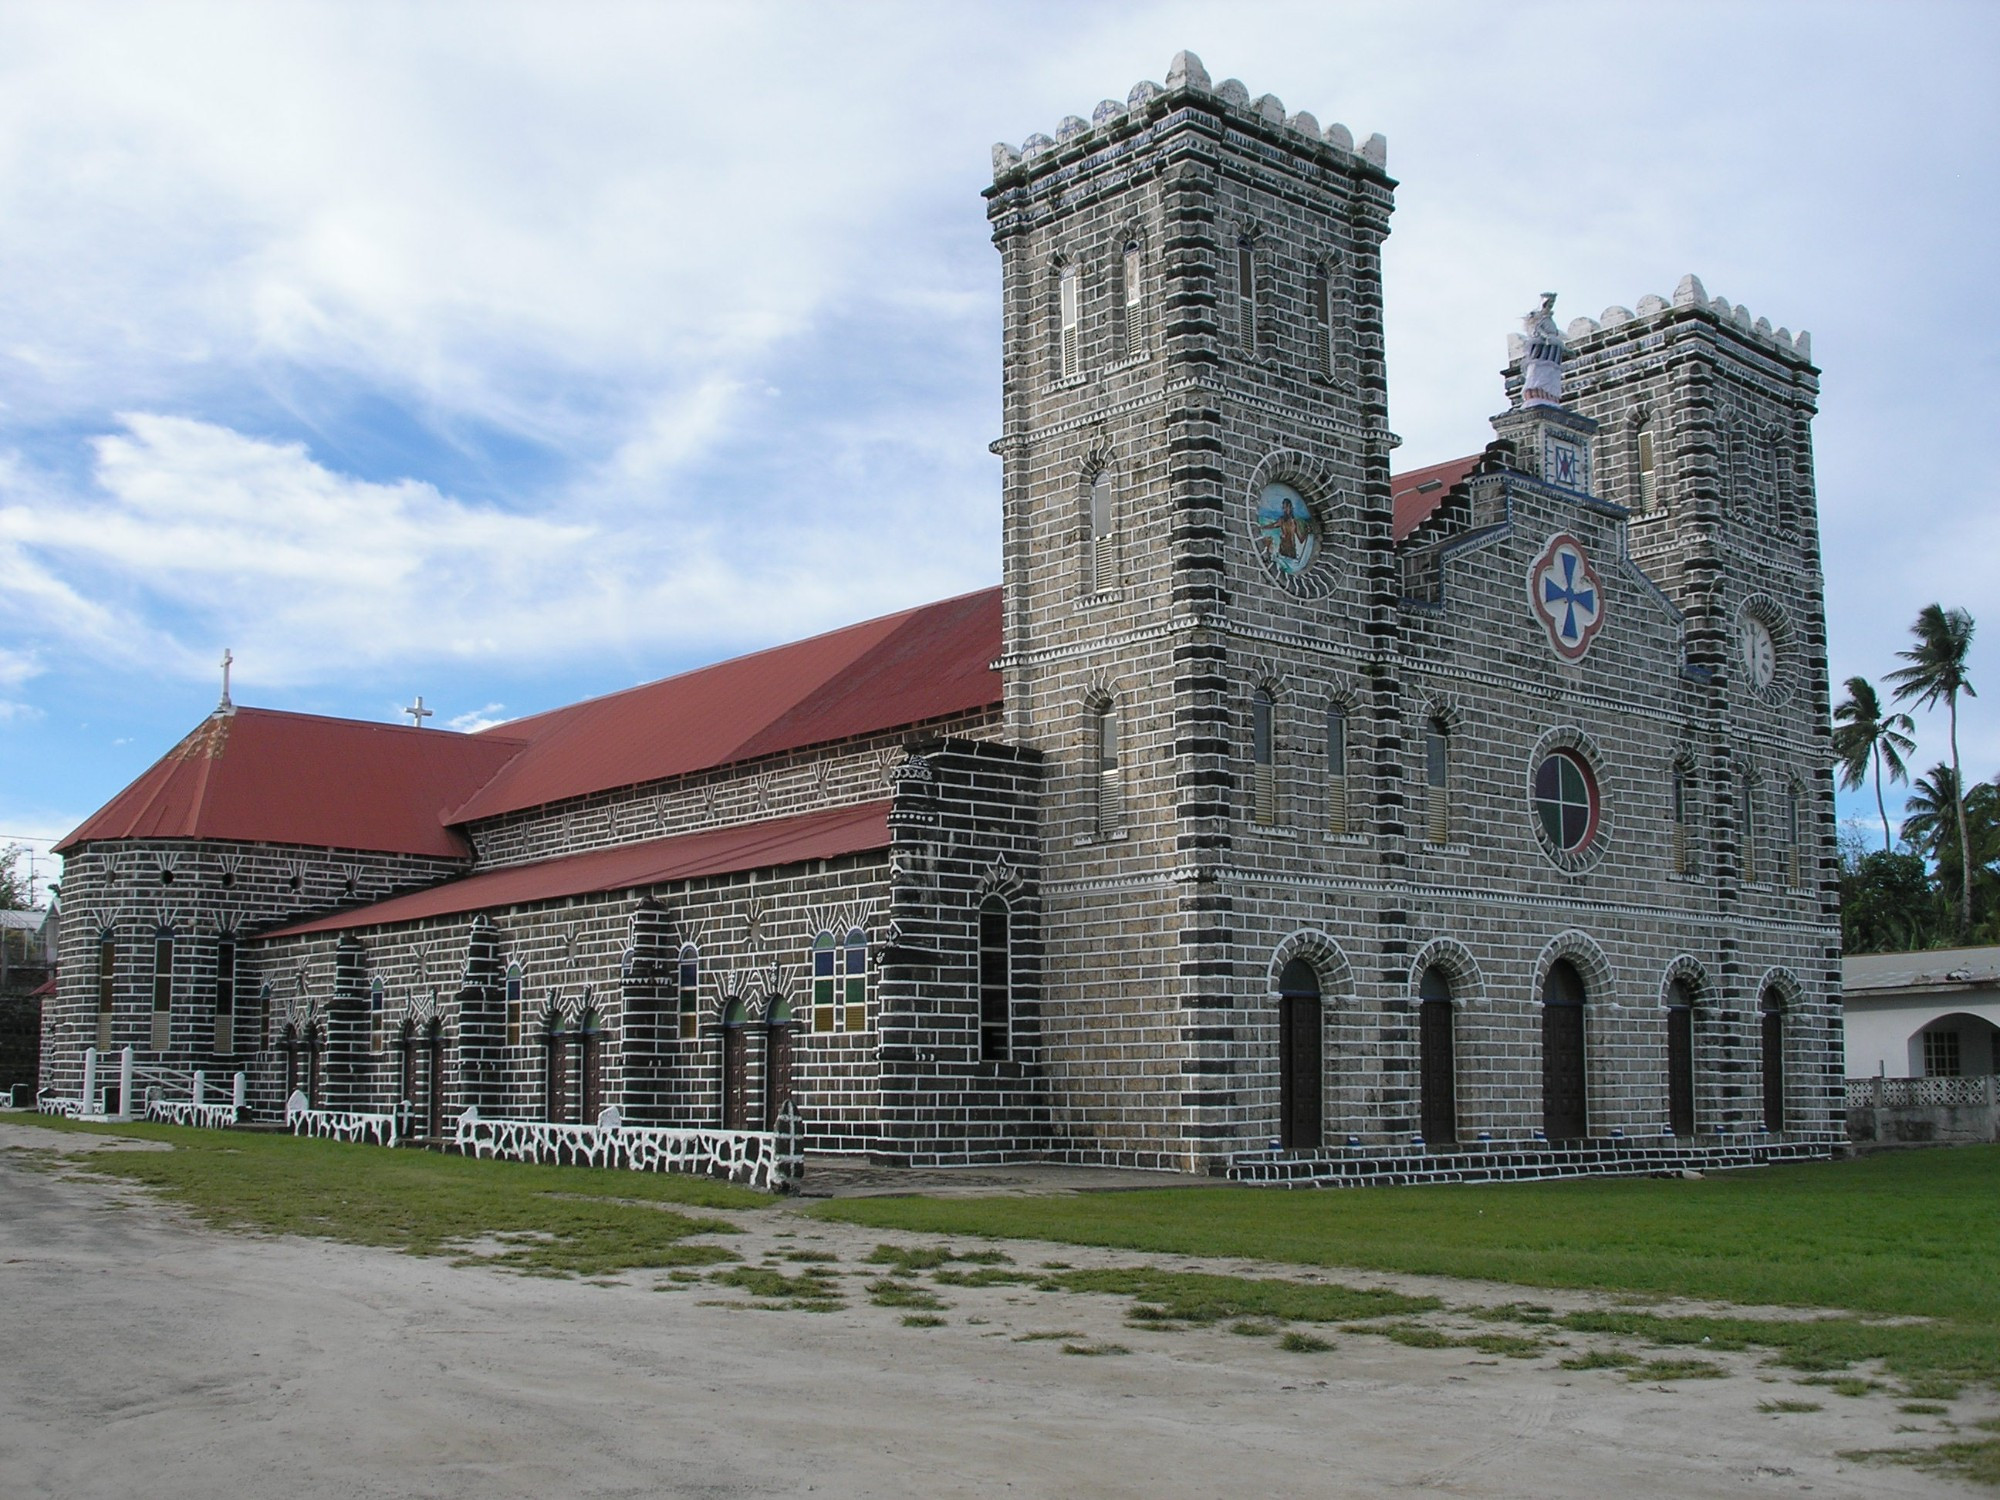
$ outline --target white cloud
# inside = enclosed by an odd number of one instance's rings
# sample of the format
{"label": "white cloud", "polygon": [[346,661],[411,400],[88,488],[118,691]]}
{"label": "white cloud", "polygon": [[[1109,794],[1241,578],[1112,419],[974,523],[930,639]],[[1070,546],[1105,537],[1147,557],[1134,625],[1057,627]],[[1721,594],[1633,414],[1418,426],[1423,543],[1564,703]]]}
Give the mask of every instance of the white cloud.
{"label": "white cloud", "polygon": [[462,713],[446,721],[448,728],[457,732],[471,733],[494,727],[507,721],[508,716],[504,713],[505,705],[498,702],[489,702],[480,709]]}

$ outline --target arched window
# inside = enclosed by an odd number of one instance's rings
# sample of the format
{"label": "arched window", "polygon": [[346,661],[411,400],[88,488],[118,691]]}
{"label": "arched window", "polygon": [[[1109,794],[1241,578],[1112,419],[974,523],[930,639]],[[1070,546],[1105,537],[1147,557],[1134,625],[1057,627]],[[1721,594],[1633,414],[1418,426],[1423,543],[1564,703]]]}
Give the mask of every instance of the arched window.
{"label": "arched window", "polygon": [[981,1061],[1005,1061],[1011,1056],[1012,1026],[1011,924],[1008,904],[996,894],[984,899],[978,912],[978,981]]}
{"label": "arched window", "polygon": [[1673,1134],[1680,1138],[1691,1138],[1696,1132],[1694,1073],[1694,1015],[1692,994],[1686,982],[1676,979],[1669,987],[1667,1003],[1668,1123]]}
{"label": "arched window", "polygon": [[829,1033],[835,1030],[838,999],[838,948],[832,932],[823,930],[815,937],[812,953],[812,993],[813,1015],[812,1029],[816,1033]]}
{"label": "arched window", "polygon": [[155,938],[150,1048],[156,1051],[166,1051],[170,1044],[170,1023],[173,969],[175,952],[175,935],[171,929],[160,929]]}
{"label": "arched window", "polygon": [[1121,312],[1120,344],[1122,359],[1129,360],[1138,359],[1144,351],[1143,262],[1142,246],[1137,239],[1127,240],[1120,257],[1119,290],[1119,304]]}
{"label": "arched window", "polygon": [[1585,1046],[1585,989],[1580,974],[1568,959],[1557,959],[1550,967],[1542,987],[1543,1027],[1543,1105],[1545,1138],[1552,1143],[1581,1138],[1588,1134]]}
{"label": "arched window", "polygon": [[214,1049],[217,1054],[227,1056],[235,1051],[234,1019],[236,984],[237,945],[233,937],[223,936],[217,940],[214,1000]]}
{"label": "arched window", "polygon": [[1781,865],[1782,877],[1789,888],[1796,889],[1801,886],[1803,870],[1802,845],[1802,793],[1798,782],[1787,782],[1785,790],[1784,832],[1785,848]]}
{"label": "arched window", "polygon": [[1337,258],[1330,257],[1315,264],[1309,293],[1310,309],[1315,335],[1315,360],[1321,372],[1330,379],[1341,379],[1345,374],[1342,364],[1342,350],[1347,334],[1348,311]]}
{"label": "arched window", "polygon": [[1328,829],[1333,836],[1343,836],[1349,831],[1347,708],[1336,701],[1328,708],[1326,726]]}
{"label": "arched window", "polygon": [[1277,808],[1275,766],[1274,701],[1268,689],[1258,688],[1252,697],[1252,821],[1261,826],[1276,826]]}
{"label": "arched window", "polygon": [[1118,586],[1114,483],[1109,468],[1100,470],[1092,479],[1088,495],[1089,550],[1087,559],[1088,587],[1093,596],[1113,592]]}
{"label": "arched window", "polygon": [[1111,837],[1124,829],[1124,803],[1119,748],[1119,727],[1116,703],[1104,703],[1093,715],[1093,750],[1095,779],[1095,831],[1099,838]]}
{"label": "arched window", "polygon": [[857,927],[849,930],[843,947],[843,973],[844,1029],[851,1034],[866,1030],[867,970],[867,948],[865,931]]}
{"label": "arched window", "polygon": [[1080,293],[1076,268],[1065,264],[1059,271],[1058,298],[1059,333],[1059,371],[1061,379],[1068,380],[1077,375],[1080,369]]}
{"label": "arched window", "polygon": [[1657,503],[1657,469],[1654,432],[1651,423],[1647,422],[1638,427],[1635,436],[1634,468],[1637,509],[1640,513],[1650,512]]}
{"label": "arched window", "polygon": [[510,1047],[520,1047],[522,1038],[523,1006],[523,976],[520,964],[510,964],[506,972],[505,985],[506,1045]]}
{"label": "arched window", "polygon": [[1424,837],[1427,842],[1440,845],[1449,843],[1452,830],[1450,802],[1450,763],[1448,734],[1441,720],[1431,720],[1425,738],[1425,772],[1426,792]]}
{"label": "arched window", "polygon": [[1775,985],[1766,988],[1761,998],[1761,1053],[1763,1125],[1771,1132],[1782,1132],[1786,1127],[1785,1027],[1785,1007],[1783,998]]}
{"label": "arched window", "polygon": [[1258,332],[1257,254],[1254,242],[1246,238],[1239,241],[1237,248],[1237,290],[1238,328],[1241,345],[1246,352],[1255,353],[1259,347]]}
{"label": "arched window", "polygon": [[1419,1073],[1421,1108],[1420,1128],[1426,1144],[1448,1144],[1457,1142],[1455,1075],[1455,1008],[1448,976],[1435,964],[1424,971],[1419,982]]}
{"label": "arched window", "polygon": [[97,948],[97,1033],[96,1046],[99,1051],[111,1050],[113,1039],[113,1020],[115,1008],[116,951],[115,937],[110,929],[100,931]]}
{"label": "arched window", "polygon": [[371,981],[369,993],[369,1027],[370,1049],[373,1053],[383,1050],[385,1018],[385,994],[383,982],[379,977]]}
{"label": "arched window", "polygon": [[700,970],[698,947],[692,942],[682,944],[679,952],[677,969],[678,989],[677,1002],[680,1040],[693,1040],[697,1038]]}
{"label": "arched window", "polygon": [[1741,879],[1746,883],[1754,883],[1761,876],[1755,817],[1755,791],[1753,779],[1745,774],[1739,785],[1739,825],[1741,856]]}

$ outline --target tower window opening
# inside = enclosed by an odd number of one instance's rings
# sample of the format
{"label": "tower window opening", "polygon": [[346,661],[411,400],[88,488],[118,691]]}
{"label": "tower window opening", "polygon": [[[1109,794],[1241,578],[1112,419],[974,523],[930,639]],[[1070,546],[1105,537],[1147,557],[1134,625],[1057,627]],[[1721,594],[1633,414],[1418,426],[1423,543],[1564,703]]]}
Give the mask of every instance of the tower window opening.
{"label": "tower window opening", "polygon": [[1119,833],[1124,828],[1124,803],[1119,755],[1119,732],[1117,706],[1108,702],[1094,714],[1095,823],[1098,837],[1108,837]]}
{"label": "tower window opening", "polygon": [[1117,561],[1114,522],[1114,488],[1109,470],[1102,470],[1092,479],[1088,501],[1090,544],[1088,559],[1089,586],[1091,594],[1100,595],[1113,591],[1117,585]]}
{"label": "tower window opening", "polygon": [[1673,769],[1671,779],[1671,867],[1674,874],[1685,876],[1693,873],[1688,776],[1685,766],[1677,765]]}
{"label": "tower window opening", "polygon": [[1755,822],[1755,790],[1753,781],[1747,776],[1741,782],[1739,790],[1739,827],[1741,854],[1741,878],[1746,883],[1756,882],[1760,875]]}
{"label": "tower window opening", "polygon": [[680,1040],[695,1040],[698,1034],[699,952],[696,944],[690,942],[682,945],[679,951],[677,970],[678,990],[677,1000],[678,1032]]}
{"label": "tower window opening", "polygon": [[1252,699],[1252,738],[1253,784],[1252,821],[1260,826],[1275,826],[1277,819],[1274,731],[1274,701],[1269,691],[1259,688]]}
{"label": "tower window opening", "polygon": [[1059,276],[1059,366],[1061,379],[1068,380],[1079,372],[1080,299],[1076,268],[1064,265]]}
{"label": "tower window opening", "polygon": [[163,931],[156,936],[154,960],[152,1024],[150,1044],[154,1051],[166,1051],[170,1038],[170,1019],[175,940],[172,931]]}
{"label": "tower window opening", "polygon": [[980,1033],[980,1057],[982,1061],[1007,1061],[1012,1051],[1012,1002],[1010,936],[1010,911],[1005,901],[997,895],[985,898],[978,911],[978,958],[977,969]]}
{"label": "tower window opening", "polygon": [[1638,430],[1636,462],[1638,511],[1649,512],[1654,508],[1657,497],[1657,478],[1654,433],[1649,425]]}
{"label": "tower window opening", "polygon": [[227,1056],[234,1051],[234,1018],[236,983],[236,942],[224,936],[217,942],[214,999],[214,1052]]}
{"label": "tower window opening", "polygon": [[1347,711],[1344,705],[1336,703],[1328,708],[1326,727],[1328,830],[1333,836],[1344,836],[1349,830],[1349,800],[1347,766]]}
{"label": "tower window opening", "polygon": [[1239,243],[1237,253],[1238,322],[1242,346],[1246,352],[1255,353],[1258,348],[1256,323],[1257,319],[1256,256],[1253,244],[1246,240]]}
{"label": "tower window opening", "polygon": [[1449,740],[1443,725],[1433,721],[1426,734],[1426,777],[1425,838],[1427,842],[1441,845],[1450,842],[1451,828],[1449,793]]}
{"label": "tower window opening", "polygon": [[1122,322],[1121,337],[1123,359],[1131,360],[1141,356],[1144,346],[1143,307],[1143,259],[1141,246],[1137,240],[1127,241],[1120,262]]}
{"label": "tower window opening", "polygon": [[100,934],[97,950],[97,1035],[96,1046],[99,1051],[108,1051],[112,1045],[113,1020],[115,1007],[116,945],[112,934],[107,931]]}

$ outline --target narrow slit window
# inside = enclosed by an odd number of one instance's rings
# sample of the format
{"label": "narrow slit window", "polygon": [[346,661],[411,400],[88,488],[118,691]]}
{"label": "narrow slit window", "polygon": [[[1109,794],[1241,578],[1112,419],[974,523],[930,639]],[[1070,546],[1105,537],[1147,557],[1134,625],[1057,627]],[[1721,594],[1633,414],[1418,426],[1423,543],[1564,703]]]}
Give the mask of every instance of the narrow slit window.
{"label": "narrow slit window", "polygon": [[1426,778],[1425,837],[1427,842],[1440,845],[1449,843],[1451,834],[1449,787],[1450,762],[1448,737],[1442,725],[1433,722],[1426,735]]}
{"label": "narrow slit window", "polygon": [[156,1051],[166,1051],[170,1042],[170,1022],[175,941],[172,932],[163,932],[156,936],[154,960],[151,1048]]}
{"label": "narrow slit window", "polygon": [[1801,843],[1802,821],[1802,802],[1801,791],[1797,783],[1789,783],[1786,789],[1786,815],[1785,834],[1786,838],[1785,875],[1786,884],[1796,890],[1802,883],[1802,858]]}
{"label": "narrow slit window", "polygon": [[1740,785],[1739,800],[1739,813],[1742,879],[1747,883],[1756,881],[1759,876],[1757,833],[1755,826],[1754,784],[1746,777]]}
{"label": "narrow slit window", "polygon": [[1144,348],[1144,324],[1143,259],[1141,245],[1134,239],[1126,244],[1121,257],[1122,303],[1122,352],[1125,360],[1140,358]]}
{"label": "narrow slit window", "polygon": [[1256,282],[1256,256],[1254,246],[1247,240],[1239,243],[1237,253],[1238,322],[1242,346],[1246,352],[1256,352],[1258,347],[1257,328],[1258,304]]}
{"label": "narrow slit window", "polygon": [[509,965],[505,981],[506,1045],[511,1048],[521,1046],[523,1014],[523,979],[520,965]]}
{"label": "narrow slit window", "polygon": [[1124,803],[1120,762],[1118,712],[1115,704],[1105,704],[1094,716],[1094,755],[1096,810],[1096,831],[1099,837],[1109,837],[1123,830],[1124,823]]}
{"label": "narrow slit window", "polygon": [[1638,430],[1636,463],[1638,508],[1641,512],[1650,512],[1656,503],[1657,483],[1654,434],[1650,426],[1643,426]]}
{"label": "narrow slit window", "polygon": [[1685,876],[1693,873],[1691,839],[1688,776],[1686,768],[1678,765],[1673,768],[1671,783],[1671,844],[1670,855],[1673,874]]}
{"label": "narrow slit window", "polygon": [[214,1051],[222,1056],[235,1052],[234,1023],[236,984],[236,944],[233,939],[225,937],[218,940],[217,947],[214,1000]]}
{"label": "narrow slit window", "polygon": [[1347,713],[1346,706],[1336,703],[1328,708],[1326,728],[1328,833],[1342,837],[1349,831]]}
{"label": "narrow slit window", "polygon": [[1113,591],[1117,585],[1114,484],[1110,472],[1106,470],[1098,473],[1092,480],[1088,501],[1090,548],[1087,562],[1089,589],[1092,594],[1102,595]]}
{"label": "narrow slit window", "polygon": [[999,896],[990,896],[980,906],[978,916],[978,985],[980,1036],[980,1057],[982,1061],[1006,1061],[1012,1053],[1012,999],[1009,907]]}
{"label": "narrow slit window", "polygon": [[1252,819],[1258,826],[1275,826],[1277,820],[1274,729],[1274,701],[1269,691],[1260,688],[1252,697]]}
{"label": "narrow slit window", "polygon": [[1076,269],[1072,266],[1064,266],[1059,275],[1059,365],[1061,378],[1067,380],[1075,376],[1079,371],[1080,297]]}
{"label": "narrow slit window", "polygon": [[96,1046],[99,1051],[108,1051],[112,1046],[116,972],[116,944],[112,933],[106,932],[100,935],[97,952],[97,1035]]}

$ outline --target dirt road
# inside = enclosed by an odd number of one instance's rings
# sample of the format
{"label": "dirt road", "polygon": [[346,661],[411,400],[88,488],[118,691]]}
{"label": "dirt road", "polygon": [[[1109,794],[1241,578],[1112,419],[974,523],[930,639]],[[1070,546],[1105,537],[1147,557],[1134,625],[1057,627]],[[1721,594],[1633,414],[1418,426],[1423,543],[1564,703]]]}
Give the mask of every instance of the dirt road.
{"label": "dirt road", "polygon": [[[1303,1354],[1217,1326],[1153,1332],[1127,1326],[1128,1298],[1007,1287],[940,1287],[942,1327],[905,1327],[906,1312],[869,1303],[864,1260],[878,1243],[917,1240],[815,1222],[784,1210],[735,1216],[748,1232],[728,1241],[749,1262],[797,1251],[836,1255],[847,1304],[837,1312],[747,1310],[745,1293],[647,1272],[606,1284],[527,1278],[346,1245],[210,1232],[137,1190],[49,1170],[3,1148],[96,1149],[105,1140],[0,1123],[0,1495],[169,1500],[247,1496],[319,1497],[900,1496],[1144,1497],[1371,1496],[1400,1491],[1489,1497],[1932,1496],[1980,1493],[1906,1468],[1844,1462],[1833,1451],[1910,1444],[1898,1424],[1936,1430],[1883,1393],[1856,1400],[1797,1386],[1748,1355],[1722,1355],[1729,1378],[1633,1384],[1618,1370],[1563,1371],[1556,1360],[1585,1342],[1523,1361],[1325,1330],[1337,1347]],[[1452,1305],[1522,1296],[1515,1290],[1354,1274],[1329,1279],[1439,1293]],[[1195,1266],[1189,1261],[1013,1243],[1015,1261]],[[1760,1399],[1820,1399],[1819,1412],[1760,1414]],[[1201,1269],[1299,1276],[1298,1269],[1211,1263]],[[1590,1300],[1534,1295],[1558,1307]]]}

